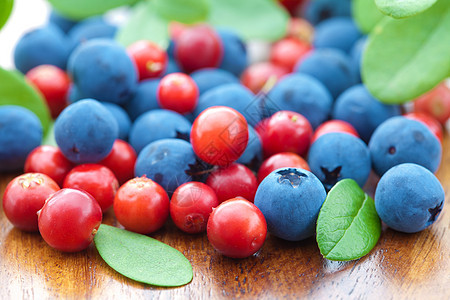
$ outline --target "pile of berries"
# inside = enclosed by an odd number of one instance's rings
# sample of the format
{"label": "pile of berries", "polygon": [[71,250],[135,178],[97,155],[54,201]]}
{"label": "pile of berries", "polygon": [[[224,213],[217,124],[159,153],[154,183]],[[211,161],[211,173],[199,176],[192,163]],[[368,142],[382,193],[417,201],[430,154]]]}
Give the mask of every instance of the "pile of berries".
{"label": "pile of berries", "polygon": [[316,218],[328,192],[340,179],[351,178],[363,188],[372,172],[381,177],[375,193],[376,209],[381,219],[393,229],[405,232],[417,232],[433,224],[443,207],[444,191],[433,173],[439,168],[442,152],[443,126],[450,116],[450,90],[445,83],[413,102],[413,111],[401,117],[403,108],[397,105],[385,105],[373,97],[361,82],[360,72],[361,56],[367,39],[358,29],[346,9],[330,10],[326,20],[313,0],[307,10],[308,20],[292,17],[286,36],[271,45],[269,55],[263,60],[251,63],[244,42],[238,34],[228,29],[217,29],[204,24],[190,25],[172,24],[172,39],[167,52],[151,41],[140,40],[125,48],[113,40],[117,28],[100,17],[74,22],[52,13],[49,23],[24,35],[15,48],[15,66],[44,97],[55,121],[53,131],[57,146],[42,145],[42,127],[36,116],[25,108],[14,106],[0,106],[0,172],[25,171],[9,183],[3,197],[3,209],[7,218],[18,228],[27,231],[38,231],[49,245],[62,251],[81,251],[90,244],[102,220],[102,213],[112,208],[118,221],[126,229],[147,235],[161,228],[169,217],[180,230],[192,234],[206,231],[212,246],[226,256],[240,258],[252,255],[262,247],[268,233],[295,242],[315,235]]}

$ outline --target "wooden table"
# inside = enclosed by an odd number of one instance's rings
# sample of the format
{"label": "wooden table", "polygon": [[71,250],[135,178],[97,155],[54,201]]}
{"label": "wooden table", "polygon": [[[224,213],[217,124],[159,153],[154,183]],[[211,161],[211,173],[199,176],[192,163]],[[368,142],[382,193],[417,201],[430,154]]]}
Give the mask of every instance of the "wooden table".
{"label": "wooden table", "polygon": [[[332,262],[321,257],[314,238],[299,242],[288,242],[269,236],[260,253],[250,258],[238,260],[226,258],[215,252],[208,242],[206,235],[184,235],[169,221],[164,228],[151,236],[180,250],[192,262],[194,277],[191,283],[179,288],[160,288],[137,283],[122,276],[106,265],[92,244],[88,250],[73,254],[61,253],[47,246],[38,234],[25,233],[14,229],[0,209],[0,299],[34,298],[38,299],[59,297],[66,298],[140,299],[157,298],[175,299],[186,298],[209,298],[239,297],[264,299],[283,298],[304,298],[318,299],[322,298],[403,299],[450,299],[450,240],[449,236],[450,212],[449,196],[450,186],[450,136],[445,136],[443,161],[437,175],[445,189],[447,203],[438,221],[427,230],[414,234],[403,234],[384,227],[379,242],[369,255],[351,262]],[[17,174],[0,176],[0,189],[2,196],[6,185]],[[104,223],[117,225],[113,214],[110,210],[104,217]]]}

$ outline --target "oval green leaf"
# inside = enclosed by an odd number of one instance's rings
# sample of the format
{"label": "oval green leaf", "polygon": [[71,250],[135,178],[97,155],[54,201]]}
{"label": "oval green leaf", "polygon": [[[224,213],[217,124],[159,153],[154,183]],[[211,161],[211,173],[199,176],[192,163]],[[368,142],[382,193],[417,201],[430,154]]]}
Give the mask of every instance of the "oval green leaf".
{"label": "oval green leaf", "polygon": [[77,20],[82,19],[93,16],[102,14],[111,9],[126,5],[131,5],[135,3],[140,0],[47,0],[52,4],[53,8],[63,15],[71,19]]}
{"label": "oval green leaf", "polygon": [[359,28],[362,32],[367,34],[371,32],[377,23],[378,24],[385,15],[381,13],[375,4],[374,0],[352,0],[352,14],[355,21]]}
{"label": "oval green leaf", "polygon": [[201,22],[207,20],[209,14],[210,2],[209,0],[152,0],[155,2],[154,5],[157,13],[166,19],[188,24],[197,22]]}
{"label": "oval green leaf", "polygon": [[319,213],[317,224],[317,234],[316,238],[321,254],[326,258],[330,260],[345,261],[357,259],[369,253],[376,244],[381,234],[381,223],[375,209],[375,205],[373,199],[366,194],[353,179],[345,179],[338,182],[329,192]]}
{"label": "oval green leaf", "polygon": [[450,30],[450,1],[440,1],[425,13],[403,20],[385,19],[375,27],[369,38],[366,50],[363,55],[362,68],[363,81],[374,97],[387,104],[401,104],[413,99],[430,90],[450,74]]}
{"label": "oval green leaf", "polygon": [[188,259],[179,251],[165,244],[147,236],[131,232],[110,226],[102,224],[94,238],[95,245],[100,255],[108,265],[119,273],[127,277],[136,281],[157,286],[172,287],[184,285],[190,282],[193,277],[193,272],[192,267]]}
{"label": "oval green leaf", "polygon": [[283,37],[286,33],[289,15],[285,9],[281,7],[278,1],[270,0],[211,0],[211,9],[209,21],[212,25],[232,28],[246,40],[253,39],[258,39],[270,41],[275,41]]}
{"label": "oval green leaf", "polygon": [[17,105],[25,107],[34,113],[40,119],[43,129],[44,134],[47,132],[51,119],[49,111],[45,101],[39,93],[31,86],[26,82],[24,76],[18,72],[14,71],[10,71],[0,68],[0,105]]}
{"label": "oval green leaf", "polygon": [[13,7],[13,0],[0,0],[0,29],[4,26],[10,15]]}
{"label": "oval green leaf", "polygon": [[131,15],[126,24],[119,29],[116,36],[116,40],[121,44],[126,47],[138,40],[149,40],[158,44],[161,48],[165,49],[168,47],[169,41],[168,20],[162,17],[155,12],[153,1],[143,1],[135,6]]}
{"label": "oval green leaf", "polygon": [[54,135],[54,121],[50,122],[48,130],[42,141],[42,145],[48,145],[57,147],[57,144]]}
{"label": "oval green leaf", "polygon": [[[396,0],[375,0],[376,5],[380,11],[386,15],[390,16],[397,19],[410,17],[418,14],[426,10],[432,6],[438,0],[404,0],[400,1]],[[445,0],[443,1],[449,1]]]}

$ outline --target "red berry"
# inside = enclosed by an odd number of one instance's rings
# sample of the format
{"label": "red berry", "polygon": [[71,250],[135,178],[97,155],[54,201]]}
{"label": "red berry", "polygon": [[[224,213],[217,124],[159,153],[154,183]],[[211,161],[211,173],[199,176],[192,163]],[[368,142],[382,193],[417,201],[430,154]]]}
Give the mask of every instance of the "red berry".
{"label": "red berry", "polygon": [[242,197],[251,202],[253,202],[256,191],[258,187],[258,184],[255,176],[250,169],[241,164],[235,163],[225,168],[220,168],[210,174],[206,181],[206,184],[213,189],[217,196],[220,203],[235,197]]}
{"label": "red berry", "polygon": [[258,172],[258,184],[268,175],[272,172],[280,168],[284,168],[288,167],[304,169],[310,171],[309,165],[302,157],[297,154],[290,152],[281,152],[283,153],[278,153],[271,156],[264,161],[261,166]]}
{"label": "red berry", "polygon": [[264,217],[260,210],[252,203],[246,200],[239,198],[234,198],[221,203],[218,207],[214,209],[208,221],[207,228],[207,233],[208,239],[211,244],[219,253],[232,258],[244,258],[252,255],[258,251],[262,246],[265,240],[267,233],[267,225]]}
{"label": "red berry", "polygon": [[189,28],[189,26],[185,24],[175,21],[171,21],[169,24],[169,34],[172,40],[176,41],[182,32],[188,28]]}
{"label": "red berry", "polygon": [[75,165],[67,159],[62,153],[58,147],[47,145],[43,145],[35,148],[28,156],[25,162],[24,168],[24,172],[29,173],[42,173],[48,176],[54,180],[59,186],[62,186],[64,179],[73,167]]}
{"label": "red berry", "polygon": [[238,112],[230,107],[220,106],[216,106],[204,110],[195,120],[192,126],[190,138],[193,149],[196,155],[204,161],[210,164],[221,166],[227,166],[238,159],[244,151],[248,142],[248,126],[244,117]]}
{"label": "red berry", "polygon": [[97,164],[103,165],[110,169],[114,174],[118,181],[120,185],[133,178],[134,176],[134,169],[137,155],[133,147],[128,143],[122,140],[118,139],[114,142],[111,152],[101,161]]}
{"label": "red berry", "polygon": [[90,194],[99,204],[103,212],[113,205],[115,195],[119,186],[118,182],[111,170],[104,166],[97,164],[82,164],[72,169],[66,177],[64,181],[63,187],[68,188],[81,189]]}
{"label": "red berry", "polygon": [[289,73],[287,69],[281,66],[268,62],[262,62],[251,65],[245,69],[241,76],[241,83],[248,88],[255,94],[259,92],[263,87],[269,79],[274,81],[274,83],[280,79],[283,76]]}
{"label": "red berry", "polygon": [[215,193],[209,186],[199,182],[188,182],[178,187],[172,196],[170,203],[170,214],[173,221],[178,228],[187,233],[198,233],[206,231],[207,222],[214,207],[218,206],[219,202]]}
{"label": "red berry", "polygon": [[429,92],[421,96],[414,101],[414,112],[422,112],[432,116],[437,120],[443,125],[444,125],[450,117],[450,87],[446,85],[445,81]]}
{"label": "red berry", "polygon": [[330,120],[323,123],[318,127],[316,129],[313,135],[312,139],[311,144],[321,136],[324,134],[334,132],[338,132],[347,133],[359,138],[359,135],[355,128],[349,123],[345,121],[339,120]]}
{"label": "red berry", "polygon": [[191,27],[184,30],[180,33],[176,41],[175,48],[175,57],[182,69],[189,73],[202,68],[214,68],[219,66],[223,56],[223,46],[220,38],[212,28],[204,25],[199,25],[197,26]]}
{"label": "red berry", "polygon": [[193,111],[197,105],[199,94],[198,88],[194,80],[189,76],[183,73],[171,73],[162,78],[158,86],[157,96],[159,105],[162,108],[175,111],[181,114],[185,114]]}
{"label": "red berry", "polygon": [[314,28],[309,22],[304,19],[300,18],[291,18],[288,24],[288,28],[287,37],[293,38],[299,40],[308,44],[311,44],[313,40],[314,32]]}
{"label": "red berry", "polygon": [[67,105],[67,96],[71,82],[69,76],[64,71],[57,67],[52,65],[40,65],[27,72],[26,77],[30,83],[36,87],[41,92],[45,99],[50,110],[52,118],[55,119]]}
{"label": "red berry", "polygon": [[38,231],[38,218],[37,213],[43,206],[47,198],[52,194],[60,189],[56,182],[44,174],[34,173],[27,173],[13,179],[6,187],[3,197],[3,211],[10,222],[16,227],[22,230],[31,232]]}
{"label": "red berry", "polygon": [[264,155],[267,157],[280,152],[293,152],[302,156],[306,155],[310,145],[312,136],[312,128],[308,120],[300,114],[292,111],[279,111],[269,118],[265,119],[258,124],[255,129],[261,138]]}
{"label": "red berry", "polygon": [[305,0],[279,0],[280,4],[284,6],[292,16],[297,15],[299,12],[299,10],[303,4],[304,4]]}
{"label": "red berry", "polygon": [[430,130],[438,139],[441,143],[442,145],[443,139],[443,130],[441,124],[435,119],[431,116],[427,114],[419,112],[412,112],[405,115],[403,116],[410,119],[416,120],[422,123],[427,126]]}
{"label": "red berry", "polygon": [[114,200],[114,210],[117,220],[128,230],[143,234],[149,234],[159,229],[163,226],[169,215],[169,198],[165,190],[158,184],[152,180],[145,177],[138,177],[130,180],[120,187]]}
{"label": "red berry", "polygon": [[312,49],[311,45],[305,42],[292,38],[286,38],[277,42],[272,46],[270,56],[270,61],[275,64],[283,67],[292,72],[292,71],[299,60],[305,56]]}
{"label": "red berry", "polygon": [[84,191],[73,189],[61,189],[49,197],[42,208],[38,213],[38,221],[40,234],[47,243],[52,247],[58,250],[66,252],[74,252],[86,249],[91,243],[102,221],[102,212],[100,207],[96,200],[90,195]]}
{"label": "red berry", "polygon": [[137,68],[139,76],[139,80],[141,81],[145,79],[154,78],[158,77],[165,72],[168,61],[168,57],[167,53],[156,44],[152,42],[145,40],[139,40],[127,47],[127,52],[134,62]]}

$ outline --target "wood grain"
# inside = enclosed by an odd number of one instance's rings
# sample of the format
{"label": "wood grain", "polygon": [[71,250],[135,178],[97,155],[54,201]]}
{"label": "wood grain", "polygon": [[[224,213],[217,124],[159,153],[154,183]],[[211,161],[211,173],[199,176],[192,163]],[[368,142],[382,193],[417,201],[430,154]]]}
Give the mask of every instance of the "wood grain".
{"label": "wood grain", "polygon": [[[59,297],[73,299],[87,298],[118,299],[173,299],[188,298],[201,299],[237,297],[266,299],[281,298],[300,298],[305,297],[313,299],[329,298],[396,299],[450,299],[450,241],[449,234],[450,214],[449,207],[450,177],[450,139],[447,133],[444,142],[444,153],[442,163],[437,175],[445,189],[447,203],[437,222],[425,231],[414,234],[405,234],[394,231],[384,226],[380,240],[370,254],[358,260],[347,262],[333,262],[322,258],[313,238],[299,242],[288,242],[269,236],[261,251],[253,257],[239,260],[226,258],[215,252],[208,242],[206,234],[196,235],[181,234],[170,221],[152,237],[168,244],[183,252],[193,265],[194,278],[191,283],[179,288],[159,288],[134,282],[115,272],[104,263],[92,244],[88,250],[73,254],[61,253],[47,246],[38,234],[25,233],[14,229],[0,209],[0,299],[11,299],[26,298],[47,299]],[[7,183],[18,174],[0,175],[0,192],[2,196]],[[104,223],[118,225],[112,211],[108,211],[104,218]],[[373,177],[366,188],[372,191],[377,179]]]}

